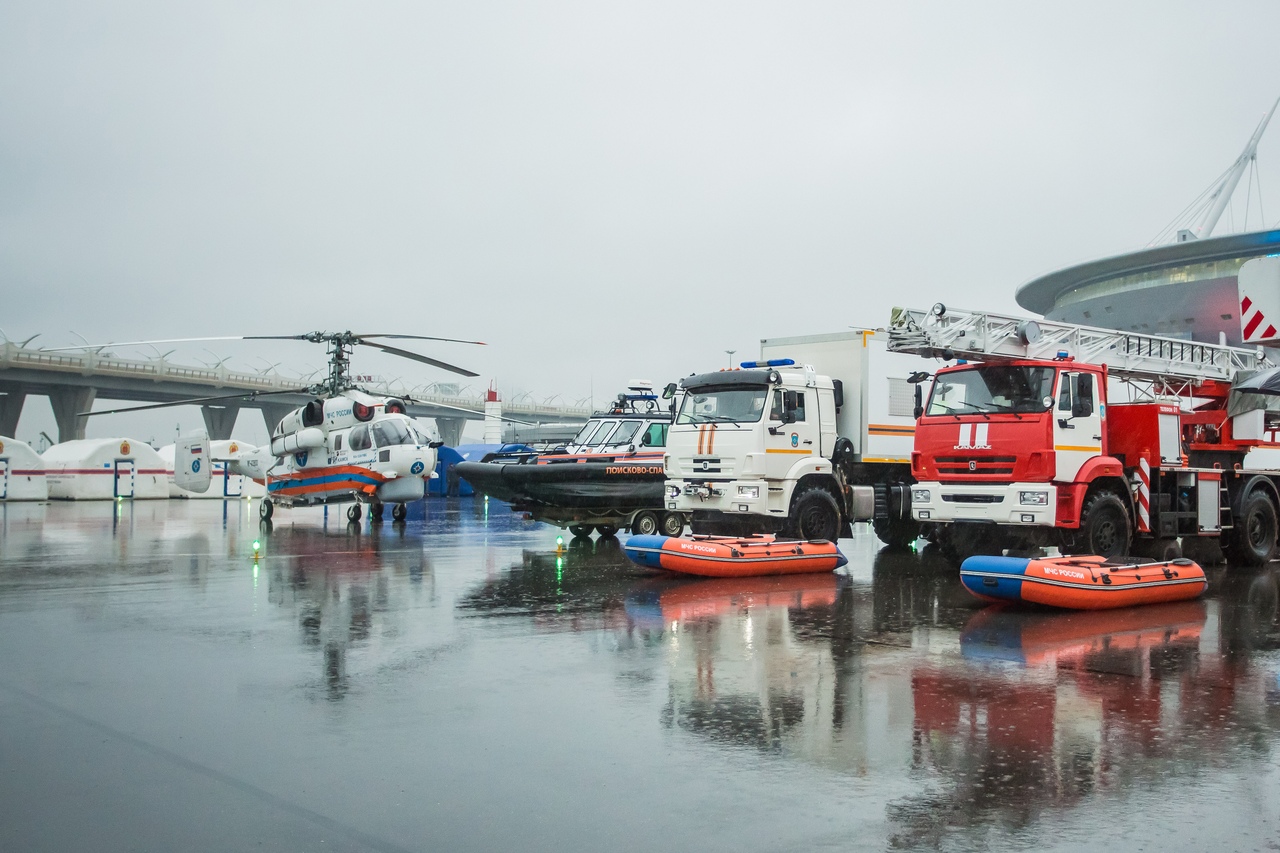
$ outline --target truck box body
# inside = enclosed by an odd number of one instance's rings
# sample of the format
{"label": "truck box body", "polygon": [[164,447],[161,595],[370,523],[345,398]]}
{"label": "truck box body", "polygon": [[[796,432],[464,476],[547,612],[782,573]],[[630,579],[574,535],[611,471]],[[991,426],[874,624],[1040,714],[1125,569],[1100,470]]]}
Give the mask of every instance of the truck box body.
{"label": "truck box body", "polygon": [[837,435],[852,441],[858,461],[909,463],[915,429],[914,409],[914,388],[906,380],[913,370],[919,369],[919,359],[912,355],[887,352],[884,334],[872,330],[852,330],[831,334],[765,339],[761,340],[761,359],[792,358],[797,366],[812,365],[817,373],[843,383],[843,405],[836,414]]}

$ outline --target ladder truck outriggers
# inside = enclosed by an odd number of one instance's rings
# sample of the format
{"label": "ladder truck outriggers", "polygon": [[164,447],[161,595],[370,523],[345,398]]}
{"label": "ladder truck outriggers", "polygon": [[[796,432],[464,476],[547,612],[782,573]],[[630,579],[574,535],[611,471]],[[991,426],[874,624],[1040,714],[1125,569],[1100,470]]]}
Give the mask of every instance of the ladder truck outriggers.
{"label": "ladder truck outriggers", "polygon": [[939,303],[928,311],[894,309],[888,331],[890,350],[955,362],[936,371],[926,404],[921,390],[928,373],[914,374],[916,426],[912,456],[912,510],[925,536],[958,556],[1015,548],[1057,546],[1065,554],[1136,555],[1168,559],[1182,550],[1200,560],[1215,560],[1218,545],[1233,562],[1259,566],[1276,554],[1280,512],[1280,471],[1245,469],[1245,455],[1253,449],[1280,446],[1280,412],[1268,410],[1267,397],[1232,390],[1232,383],[1271,365],[1262,348],[1248,349],[994,314],[952,310]]}

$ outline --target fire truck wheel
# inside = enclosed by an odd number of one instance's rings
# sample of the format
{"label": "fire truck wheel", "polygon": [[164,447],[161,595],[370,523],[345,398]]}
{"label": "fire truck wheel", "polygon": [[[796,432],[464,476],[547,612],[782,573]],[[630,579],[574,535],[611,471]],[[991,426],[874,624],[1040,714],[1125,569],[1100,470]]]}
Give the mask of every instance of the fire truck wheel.
{"label": "fire truck wheel", "polygon": [[1109,558],[1123,556],[1128,553],[1132,539],[1131,525],[1125,505],[1115,493],[1107,491],[1098,491],[1086,499],[1077,540],[1081,552]]}
{"label": "fire truck wheel", "polygon": [[347,515],[349,521],[356,522],[360,521],[362,513],[362,506],[358,503],[354,503],[348,508]]}
{"label": "fire truck wheel", "polygon": [[914,520],[904,519],[874,519],[872,523],[873,529],[876,535],[883,543],[891,548],[904,549],[920,538],[920,524]]}
{"label": "fire truck wheel", "polygon": [[1008,536],[993,524],[971,523],[952,523],[941,531],[936,541],[945,554],[958,562],[975,555],[992,556],[1002,555],[1008,543]]}
{"label": "fire truck wheel", "polygon": [[407,513],[407,508],[405,504],[398,504],[393,505],[392,512],[392,517],[394,521],[401,521],[405,520]]}
{"label": "fire truck wheel", "polygon": [[834,497],[823,488],[814,486],[800,493],[794,501],[792,514],[795,534],[801,539],[837,541],[839,531],[840,515],[839,508]]}
{"label": "fire truck wheel", "polygon": [[1223,552],[1221,540],[1216,537],[1184,537],[1182,541],[1182,552],[1184,557],[1191,559],[1202,566],[1220,565],[1225,562],[1225,556]]}
{"label": "fire truck wheel", "polygon": [[1160,539],[1135,539],[1130,550],[1130,555],[1153,559],[1159,562],[1167,562],[1182,557],[1182,551],[1176,539]]}
{"label": "fire truck wheel", "polygon": [[269,498],[263,498],[260,504],[260,519],[263,521],[268,521],[272,518],[274,510],[274,504]]}
{"label": "fire truck wheel", "polygon": [[680,513],[674,512],[669,512],[662,516],[661,523],[661,528],[663,535],[674,537],[679,537],[682,533],[684,529],[684,518]]}
{"label": "fire truck wheel", "polygon": [[1257,566],[1263,565],[1270,561],[1276,549],[1278,524],[1276,508],[1269,496],[1256,488],[1244,500],[1240,514],[1233,519],[1234,524],[1226,550],[1230,562],[1244,565]]}
{"label": "fire truck wheel", "polygon": [[570,525],[568,529],[574,538],[589,538],[594,530],[594,526],[587,524]]}
{"label": "fire truck wheel", "polygon": [[658,516],[655,512],[646,510],[638,513],[632,518],[630,525],[630,529],[633,534],[642,535],[653,535],[657,533],[659,529],[659,521]]}

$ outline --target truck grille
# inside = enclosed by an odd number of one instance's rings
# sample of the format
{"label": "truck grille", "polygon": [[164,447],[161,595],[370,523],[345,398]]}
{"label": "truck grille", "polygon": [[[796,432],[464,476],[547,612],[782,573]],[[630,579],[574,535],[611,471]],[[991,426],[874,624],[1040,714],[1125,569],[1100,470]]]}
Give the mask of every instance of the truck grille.
{"label": "truck grille", "polygon": [[962,494],[955,494],[949,495],[943,494],[941,497],[943,501],[948,502],[972,504],[991,504],[1000,503],[1004,500],[1004,495]]}
{"label": "truck grille", "polygon": [[987,475],[1012,474],[1016,456],[941,456],[936,458],[937,468],[939,475]]}

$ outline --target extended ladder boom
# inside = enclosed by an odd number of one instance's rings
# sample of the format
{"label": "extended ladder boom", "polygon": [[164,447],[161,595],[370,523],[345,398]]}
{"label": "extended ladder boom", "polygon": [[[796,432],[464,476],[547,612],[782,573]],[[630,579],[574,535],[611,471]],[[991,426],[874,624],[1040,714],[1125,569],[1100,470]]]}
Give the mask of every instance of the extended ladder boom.
{"label": "extended ladder boom", "polygon": [[1063,352],[1084,363],[1107,365],[1110,374],[1123,378],[1150,380],[1232,381],[1240,371],[1253,371],[1273,366],[1260,346],[1252,350],[1107,329],[947,308],[940,304],[928,311],[893,308],[888,334],[888,350],[948,359],[963,358],[985,361],[1016,359],[1052,359]]}

